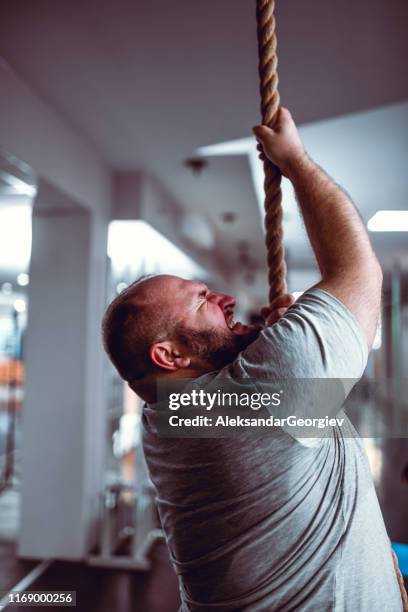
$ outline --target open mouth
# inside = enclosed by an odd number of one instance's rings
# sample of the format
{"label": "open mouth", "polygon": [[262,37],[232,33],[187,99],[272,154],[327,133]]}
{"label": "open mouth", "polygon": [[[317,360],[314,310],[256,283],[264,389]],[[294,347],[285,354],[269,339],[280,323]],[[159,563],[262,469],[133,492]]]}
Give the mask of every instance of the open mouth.
{"label": "open mouth", "polygon": [[224,311],[225,322],[227,326],[231,332],[237,335],[245,335],[249,333],[252,333],[258,329],[260,332],[263,327],[262,325],[245,324],[241,322],[235,320],[234,315],[233,309],[230,308]]}
{"label": "open mouth", "polygon": [[226,323],[230,330],[233,330],[236,324],[236,322],[232,313],[228,315],[226,315]]}
{"label": "open mouth", "polygon": [[234,314],[232,310],[229,310],[224,313],[226,324],[227,326],[232,332],[237,333],[241,333],[248,327],[240,322],[235,320],[234,318]]}

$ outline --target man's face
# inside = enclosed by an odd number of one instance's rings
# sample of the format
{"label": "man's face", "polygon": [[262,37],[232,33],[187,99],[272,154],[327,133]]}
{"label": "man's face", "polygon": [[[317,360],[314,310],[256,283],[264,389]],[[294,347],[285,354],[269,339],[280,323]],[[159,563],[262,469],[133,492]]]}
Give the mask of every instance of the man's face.
{"label": "man's face", "polygon": [[199,281],[186,280],[175,276],[162,275],[146,281],[151,285],[152,297],[160,307],[165,308],[173,320],[177,321],[176,328],[176,336],[178,340],[191,349],[192,354],[208,365],[209,369],[221,367],[234,359],[240,351],[251,343],[258,335],[261,328],[242,324],[234,319],[235,299],[227,294],[213,292],[203,283]]}

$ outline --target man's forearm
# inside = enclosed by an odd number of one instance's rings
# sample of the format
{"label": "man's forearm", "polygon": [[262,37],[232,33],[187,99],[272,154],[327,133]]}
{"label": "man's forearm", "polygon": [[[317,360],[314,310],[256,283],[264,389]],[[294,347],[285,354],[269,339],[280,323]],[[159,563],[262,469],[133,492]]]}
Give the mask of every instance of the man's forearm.
{"label": "man's forearm", "polygon": [[371,247],[365,227],[359,215],[347,194],[317,165],[305,154],[296,159],[291,168],[288,176],[294,187],[310,241],[316,257],[323,278],[328,278],[341,271],[368,272],[368,268],[378,266],[376,257]]}

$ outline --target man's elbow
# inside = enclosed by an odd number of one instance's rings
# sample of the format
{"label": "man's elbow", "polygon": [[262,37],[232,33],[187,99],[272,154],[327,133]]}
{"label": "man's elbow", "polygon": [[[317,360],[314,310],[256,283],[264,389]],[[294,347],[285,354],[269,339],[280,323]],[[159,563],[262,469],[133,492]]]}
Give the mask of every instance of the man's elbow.
{"label": "man's elbow", "polygon": [[367,317],[377,320],[380,313],[382,293],[383,275],[381,266],[375,254],[373,253],[366,257],[361,259],[349,268],[350,289],[350,293],[360,297],[362,303],[366,309]]}
{"label": "man's elbow", "polygon": [[380,295],[382,291],[383,277],[383,272],[380,264],[376,256],[374,254],[373,259],[370,265],[368,271],[369,278],[368,280],[370,284],[372,283],[374,287]]}
{"label": "man's elbow", "polygon": [[382,269],[376,257],[374,256],[372,263],[366,267],[364,284],[366,288],[365,293],[365,300],[367,308],[366,316],[368,320],[372,319],[372,329],[370,347],[370,349],[376,332],[381,311],[382,296],[383,274]]}
{"label": "man's elbow", "polygon": [[343,275],[346,279],[348,277],[351,283],[365,293],[369,290],[369,293],[374,295],[382,292],[383,274],[381,266],[377,258],[374,253],[367,256],[359,258],[353,261],[348,261],[346,266],[343,267],[342,272]]}
{"label": "man's elbow", "polygon": [[360,277],[361,280],[367,288],[372,288],[370,290],[382,292],[383,274],[381,266],[375,253],[370,248],[370,251],[362,254],[353,261],[349,262],[350,275],[353,275],[353,270],[356,275]]}

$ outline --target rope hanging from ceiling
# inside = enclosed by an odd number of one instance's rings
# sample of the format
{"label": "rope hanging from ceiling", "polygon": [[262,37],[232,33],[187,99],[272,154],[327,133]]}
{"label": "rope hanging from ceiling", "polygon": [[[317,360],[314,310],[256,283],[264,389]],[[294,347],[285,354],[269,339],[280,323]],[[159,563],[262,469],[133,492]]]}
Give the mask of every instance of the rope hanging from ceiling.
{"label": "rope hanging from ceiling", "polygon": [[[286,292],[286,284],[285,280],[286,268],[284,253],[282,223],[282,207],[281,174],[278,168],[267,159],[264,163],[265,219],[265,238],[267,250],[267,256],[269,291],[269,298],[270,302]],[[276,120],[279,107],[280,99],[278,90],[277,55],[276,49],[277,43],[274,12],[275,0],[257,0],[256,14],[257,20],[258,49],[262,123],[273,129]]]}

